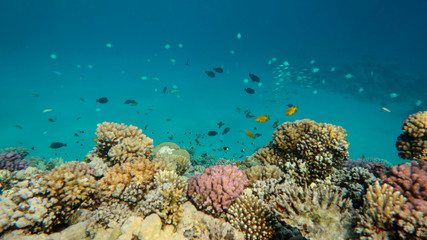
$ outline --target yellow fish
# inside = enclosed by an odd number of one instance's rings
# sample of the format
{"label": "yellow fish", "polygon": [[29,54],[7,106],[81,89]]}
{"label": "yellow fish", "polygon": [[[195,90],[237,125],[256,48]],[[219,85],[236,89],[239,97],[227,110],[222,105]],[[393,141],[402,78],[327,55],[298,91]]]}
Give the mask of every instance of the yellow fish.
{"label": "yellow fish", "polygon": [[298,108],[297,106],[292,106],[288,108],[285,113],[286,116],[290,116],[294,114],[294,112],[295,114]]}
{"label": "yellow fish", "polygon": [[248,130],[244,131],[247,133],[245,134],[252,138],[254,138],[254,135]]}
{"label": "yellow fish", "polygon": [[261,123],[262,122],[268,121],[270,118],[269,116],[265,115],[261,115],[259,116],[255,119],[256,121]]}
{"label": "yellow fish", "polygon": [[94,137],[96,138],[93,138],[93,141],[96,142],[98,141],[98,138]]}

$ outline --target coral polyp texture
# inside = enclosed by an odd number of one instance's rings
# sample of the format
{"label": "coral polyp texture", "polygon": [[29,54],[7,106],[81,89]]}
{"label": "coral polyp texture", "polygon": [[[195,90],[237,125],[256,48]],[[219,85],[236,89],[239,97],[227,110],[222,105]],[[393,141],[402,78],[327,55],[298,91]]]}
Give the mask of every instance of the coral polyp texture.
{"label": "coral polyp texture", "polygon": [[407,199],[399,192],[394,190],[391,186],[386,184],[380,185],[378,181],[372,186],[370,186],[365,196],[363,208],[357,224],[356,231],[358,234],[360,239],[398,239],[397,226],[397,216]]}
{"label": "coral polyp texture", "polygon": [[406,159],[415,159],[422,155],[423,150],[427,149],[427,111],[422,112],[418,112],[409,116],[404,122],[402,126],[403,133],[398,137],[396,144],[397,149],[399,152],[399,157]]}
{"label": "coral polyp texture", "polygon": [[425,155],[424,157],[410,163],[393,166],[392,171],[383,177],[382,182],[388,184],[393,187],[395,191],[400,193],[406,197],[407,201],[403,204],[402,209],[399,213],[399,218],[398,225],[404,229],[398,233],[404,237],[415,236],[419,239],[427,239],[427,158]]}
{"label": "coral polyp texture", "polygon": [[154,162],[144,157],[140,157],[131,162],[127,162],[120,165],[116,165],[112,167],[106,172],[104,177],[99,182],[102,196],[111,201],[123,201],[129,204],[134,205],[143,198],[144,194],[154,187],[154,176],[159,168],[159,163]]}
{"label": "coral polyp texture", "polygon": [[[95,147],[96,156],[100,157],[108,166],[112,166],[118,163],[123,163],[139,157],[148,157],[151,155],[151,151],[153,147],[153,140],[142,133],[142,130],[132,125],[128,125],[111,122],[104,122],[98,125],[96,133],[97,139],[97,144]],[[92,155],[88,155],[90,159],[94,157]]]}
{"label": "coral polyp texture", "polygon": [[17,153],[18,152],[7,152],[0,154],[0,169],[4,169],[8,170],[12,172],[24,169],[28,167],[29,165],[28,161],[24,159],[22,159],[22,156]]}
{"label": "coral polyp texture", "polygon": [[347,142],[345,130],[341,127],[330,124],[322,123],[317,123],[307,119],[291,122],[285,122],[276,129],[273,134],[273,141],[259,150],[253,155],[256,160],[265,164],[275,165],[281,168],[284,173],[289,175],[295,179],[299,184],[309,184],[318,180],[323,180],[331,174],[334,169],[339,169],[342,165],[344,161],[348,160],[349,153],[348,152],[349,143]]}
{"label": "coral polyp texture", "polygon": [[274,211],[280,219],[290,225],[298,228],[301,232],[303,236],[309,239],[348,239],[352,237],[354,218],[353,220],[352,213],[351,200],[343,198],[343,194],[338,191],[330,189],[325,186],[317,186],[314,188],[300,187],[294,184],[288,186],[271,204]]}
{"label": "coral polyp texture", "polygon": [[246,239],[251,240],[266,240],[271,239],[274,233],[274,227],[275,223],[273,214],[269,208],[269,206],[252,194],[250,190],[239,197],[227,210],[226,218],[235,228],[245,233]]}
{"label": "coral polyp texture", "polygon": [[34,232],[38,232],[42,231],[49,232],[53,230],[56,226],[69,223],[73,214],[80,208],[91,208],[98,202],[97,187],[97,182],[91,174],[92,170],[86,163],[70,162],[52,170],[50,173],[39,176],[30,180],[25,180],[20,182],[15,186],[14,190],[7,195],[2,195],[0,203],[0,232],[9,228],[27,228]]}
{"label": "coral polyp texture", "polygon": [[234,200],[238,198],[248,183],[248,179],[246,177],[236,166],[229,165],[225,166],[221,165],[216,165],[206,169],[203,174],[192,177],[188,180],[188,194],[198,208],[214,214],[222,212],[230,206]]}

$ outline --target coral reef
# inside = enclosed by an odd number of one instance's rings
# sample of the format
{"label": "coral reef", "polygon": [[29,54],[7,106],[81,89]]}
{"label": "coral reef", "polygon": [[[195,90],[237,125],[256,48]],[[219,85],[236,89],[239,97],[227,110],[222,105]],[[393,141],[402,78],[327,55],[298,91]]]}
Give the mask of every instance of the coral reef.
{"label": "coral reef", "polygon": [[164,165],[166,169],[172,169],[181,175],[188,169],[191,167],[190,154],[186,150],[178,148],[180,147],[173,143],[163,143],[163,145],[161,144],[155,148],[155,154],[153,153],[155,161],[159,162]]}
{"label": "coral reef", "polygon": [[402,209],[399,213],[400,221],[399,219],[399,224],[404,230],[398,233],[403,236],[419,237],[417,238],[419,239],[427,238],[427,159],[420,158],[417,162],[415,160],[411,163],[394,166],[390,172],[382,178],[382,183],[386,183],[393,187],[395,191],[401,193],[408,200],[403,204]]}
{"label": "coral reef", "polygon": [[179,175],[172,171],[165,171],[161,170],[156,173],[154,177],[155,189],[151,190],[144,196],[145,200],[139,203],[138,207],[146,216],[152,213],[159,215],[163,223],[167,224],[171,224],[176,227],[182,216],[183,208],[182,204],[187,201],[186,194],[187,196],[187,178]]}
{"label": "coral reef", "polygon": [[0,155],[0,169],[4,169],[8,170],[12,172],[24,169],[28,167],[29,165],[28,161],[21,158],[23,157],[16,152],[6,152],[1,154]]}
{"label": "coral reef", "polygon": [[281,171],[279,167],[272,165],[259,165],[244,169],[243,172],[245,174],[249,181],[249,185],[251,185],[257,181],[261,180],[274,179],[280,180],[283,176],[284,178],[284,173]]}
{"label": "coral reef", "polygon": [[403,133],[398,137],[396,144],[399,156],[404,159],[415,159],[422,155],[422,151],[427,148],[427,133],[426,135],[427,127],[427,111],[422,112],[418,112],[409,116],[404,122],[402,126]]}
{"label": "coral reef", "polygon": [[23,158],[24,158],[29,155],[29,153],[27,149],[22,147],[7,147],[9,148],[0,149],[0,154],[5,153],[11,152],[15,152]]}
{"label": "coral reef", "polygon": [[98,200],[98,195],[96,194],[97,182],[91,174],[92,169],[84,163],[70,162],[52,170],[50,173],[43,175],[36,179],[26,180],[20,182],[15,186],[14,190],[7,195],[3,195],[0,199],[0,232],[12,227],[15,228],[28,228],[33,232],[49,232],[59,225],[68,224],[73,214],[80,208],[90,208],[94,206]]}
{"label": "coral reef", "polygon": [[305,188],[297,186],[294,184],[285,189],[271,205],[274,211],[279,217],[283,221],[292,226],[296,226],[301,232],[304,237],[311,239],[347,239],[352,237],[354,218],[353,220],[352,213],[351,200],[343,199],[343,194],[335,190],[322,186],[318,186],[314,188]]}
{"label": "coral reef", "polygon": [[118,163],[123,163],[139,157],[149,157],[151,154],[151,150],[153,147],[153,140],[142,133],[142,130],[132,125],[128,125],[115,123],[104,122],[98,125],[96,133],[97,137],[97,144],[94,150],[94,154],[88,154],[87,159],[90,162],[95,154],[99,157],[109,166],[112,166]]}
{"label": "coral reef", "polygon": [[381,185],[376,181],[374,185],[369,187],[364,199],[364,204],[363,209],[356,227],[356,231],[361,239],[397,239],[396,222],[396,218],[397,214],[401,209],[406,200],[398,191],[394,192],[394,188],[386,184]]}
{"label": "coral reef", "polygon": [[197,207],[213,214],[222,212],[229,207],[234,200],[242,193],[245,186],[247,185],[248,181],[245,175],[236,166],[226,165],[228,166],[216,165],[206,169],[203,174],[192,177],[188,180],[188,194],[196,205]]}
{"label": "coral reef", "polygon": [[273,141],[253,154],[256,160],[265,164],[275,165],[281,168],[284,173],[289,175],[296,179],[297,183],[302,185],[326,179],[332,173],[334,169],[339,169],[342,165],[344,161],[348,159],[348,148],[349,144],[346,139],[345,130],[341,127],[323,123],[317,123],[306,118],[305,120],[298,120],[294,122],[285,122],[276,129],[273,134]]}
{"label": "coral reef", "polygon": [[369,186],[379,180],[371,173],[366,169],[359,167],[355,167],[350,169],[341,169],[334,172],[331,177],[330,181],[334,186],[338,186],[343,193],[343,197],[346,198],[351,199],[354,208],[360,208],[363,203],[363,198]]}
{"label": "coral reef", "polygon": [[245,233],[245,239],[252,240],[266,240],[271,239],[274,233],[274,217],[267,204],[266,204],[251,193],[250,189],[247,189],[248,191],[245,190],[244,194],[239,197],[227,210],[226,218],[235,228]]}
{"label": "coral reef", "polygon": [[131,162],[127,162],[120,165],[116,165],[108,169],[103,178],[99,182],[101,193],[103,197],[109,201],[123,201],[129,204],[134,205],[143,198],[144,194],[154,187],[154,176],[159,167],[159,163],[150,160],[144,157],[140,157]]}

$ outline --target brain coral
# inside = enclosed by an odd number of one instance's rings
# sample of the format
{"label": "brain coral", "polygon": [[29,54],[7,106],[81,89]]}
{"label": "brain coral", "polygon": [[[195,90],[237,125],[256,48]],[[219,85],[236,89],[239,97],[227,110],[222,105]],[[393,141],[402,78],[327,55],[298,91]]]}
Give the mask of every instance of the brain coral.
{"label": "brain coral", "polygon": [[427,133],[426,135],[427,127],[427,111],[420,112],[410,115],[404,122],[402,128],[403,132],[398,138],[396,144],[397,149],[399,152],[399,157],[406,159],[415,159],[422,155],[422,151],[427,148]]}
{"label": "brain coral", "polygon": [[244,174],[236,166],[226,165],[228,166],[218,165],[207,168],[202,174],[191,177],[188,181],[188,193],[197,207],[213,214],[222,212],[229,207],[234,200],[238,198],[243,191],[245,186],[248,184],[248,180]]}
{"label": "brain coral", "polygon": [[279,126],[273,134],[273,141],[253,154],[257,161],[267,164],[275,165],[281,168],[284,173],[292,176],[300,184],[310,183],[319,180],[323,180],[331,174],[334,169],[340,168],[344,161],[348,160],[348,148],[349,144],[346,139],[345,130],[341,127],[323,123],[317,123],[307,119],[304,120],[298,120],[294,122],[286,122]]}
{"label": "brain coral", "polygon": [[153,148],[153,140],[142,133],[142,130],[137,128],[136,126],[115,123],[104,122],[99,124],[96,132],[97,138],[97,145],[95,146],[95,150],[98,156],[102,158],[110,167],[120,162],[132,161],[132,159],[144,156],[149,157],[151,153],[151,149]]}
{"label": "brain coral", "polygon": [[275,223],[273,219],[273,215],[268,206],[249,191],[242,195],[227,209],[227,213],[226,217],[229,222],[237,229],[245,233],[246,237],[245,239],[252,240],[264,240],[271,239],[274,233],[273,227]]}
{"label": "brain coral", "polygon": [[273,209],[281,220],[292,226],[298,227],[304,237],[311,239],[317,239],[321,240],[326,239],[347,239],[351,238],[353,221],[351,204],[351,200],[343,199],[342,193],[324,186],[318,186],[315,188],[300,187],[293,184],[288,187],[285,191],[278,196],[272,204]]}

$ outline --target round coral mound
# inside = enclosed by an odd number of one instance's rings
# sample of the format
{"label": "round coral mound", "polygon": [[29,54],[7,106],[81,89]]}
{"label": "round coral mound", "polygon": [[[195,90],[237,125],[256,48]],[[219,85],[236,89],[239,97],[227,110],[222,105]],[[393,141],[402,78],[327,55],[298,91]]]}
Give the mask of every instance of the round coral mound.
{"label": "round coral mound", "polygon": [[397,149],[399,152],[399,157],[406,159],[414,159],[419,158],[422,154],[423,150],[427,149],[427,133],[426,135],[427,127],[427,111],[423,111],[425,112],[420,112],[410,115],[404,122],[402,126],[403,133],[398,137],[396,144]]}

